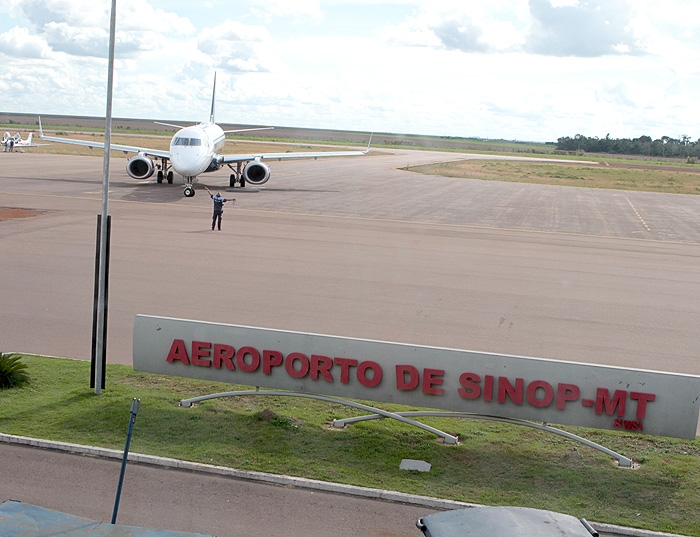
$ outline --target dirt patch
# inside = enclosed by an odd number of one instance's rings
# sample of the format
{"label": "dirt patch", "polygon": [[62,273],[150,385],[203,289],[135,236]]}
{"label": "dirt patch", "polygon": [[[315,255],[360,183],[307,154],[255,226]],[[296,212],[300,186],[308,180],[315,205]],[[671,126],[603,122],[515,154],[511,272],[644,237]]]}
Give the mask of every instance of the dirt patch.
{"label": "dirt patch", "polygon": [[33,217],[43,213],[43,211],[36,210],[30,209],[18,208],[4,207],[0,207],[0,221],[12,219]]}

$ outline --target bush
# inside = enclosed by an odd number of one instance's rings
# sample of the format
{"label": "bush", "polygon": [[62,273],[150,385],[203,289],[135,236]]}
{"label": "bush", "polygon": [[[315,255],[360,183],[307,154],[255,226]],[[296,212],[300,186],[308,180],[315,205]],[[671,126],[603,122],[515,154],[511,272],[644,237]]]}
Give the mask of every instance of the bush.
{"label": "bush", "polygon": [[29,376],[26,370],[26,365],[20,361],[21,356],[14,354],[0,353],[0,389],[3,389],[22,386],[29,383]]}

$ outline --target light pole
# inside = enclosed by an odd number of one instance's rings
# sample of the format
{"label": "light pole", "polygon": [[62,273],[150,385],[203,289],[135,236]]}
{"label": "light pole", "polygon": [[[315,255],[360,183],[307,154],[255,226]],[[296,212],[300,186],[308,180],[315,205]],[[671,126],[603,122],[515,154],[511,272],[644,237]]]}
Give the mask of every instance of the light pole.
{"label": "light pole", "polygon": [[100,395],[102,388],[103,364],[103,357],[106,351],[105,346],[106,301],[107,267],[108,212],[110,150],[111,140],[112,106],[115,36],[116,18],[116,0],[112,0],[110,26],[107,96],[104,153],[103,172],[102,207],[100,228],[99,264],[96,339],[96,355],[94,373],[94,384],[95,394]]}

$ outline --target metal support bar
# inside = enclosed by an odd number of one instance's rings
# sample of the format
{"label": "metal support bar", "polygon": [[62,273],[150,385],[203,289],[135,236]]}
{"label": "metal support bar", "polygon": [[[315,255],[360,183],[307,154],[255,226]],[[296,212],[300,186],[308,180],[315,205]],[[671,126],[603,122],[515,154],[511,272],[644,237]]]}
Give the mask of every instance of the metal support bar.
{"label": "metal support bar", "polygon": [[390,412],[352,401],[345,400],[327,396],[293,392],[266,390],[259,390],[259,388],[255,390],[238,391],[217,393],[188,399],[181,400],[180,406],[185,407],[189,407],[194,403],[206,400],[217,398],[239,396],[262,395],[277,396],[287,396],[314,399],[343,405],[375,413],[373,415],[378,417],[389,418],[420,428],[443,438],[446,444],[457,444],[458,438],[449,434],[429,426],[413,420],[399,413]]}
{"label": "metal support bar", "polygon": [[140,405],[140,399],[133,398],[130,410],[130,419],[127,433],[127,437],[123,457],[118,485],[112,517],[111,524],[116,524],[117,517],[121,494],[124,478],[130,445],[130,443],[136,418]]}
{"label": "metal support bar", "polygon": [[596,443],[571,433],[542,424],[513,418],[507,418],[478,414],[458,412],[428,411],[389,412],[356,402],[325,396],[292,392],[260,390],[258,386],[255,390],[224,392],[181,400],[180,405],[184,407],[190,407],[193,403],[216,398],[249,395],[264,395],[302,397],[336,403],[372,412],[372,414],[350,418],[333,420],[333,427],[342,428],[346,425],[358,422],[384,418],[391,418],[417,427],[442,437],[446,444],[455,444],[459,438],[409,418],[416,417],[446,417],[489,420],[530,427],[562,436],[602,452],[616,459],[620,468],[632,468],[633,460]]}
{"label": "metal support bar", "polygon": [[[526,426],[565,437],[607,454],[618,460],[618,465],[623,468],[631,468],[633,463],[632,460],[605,447],[586,439],[565,431],[548,426],[546,423],[542,424],[518,419],[468,413],[454,412],[424,411],[409,411],[396,413],[403,416],[420,417],[450,417],[498,421],[516,425]],[[363,421],[378,419],[383,417],[378,414],[372,414],[370,415],[348,418],[341,420],[334,420],[334,425],[341,428],[348,424]]]}

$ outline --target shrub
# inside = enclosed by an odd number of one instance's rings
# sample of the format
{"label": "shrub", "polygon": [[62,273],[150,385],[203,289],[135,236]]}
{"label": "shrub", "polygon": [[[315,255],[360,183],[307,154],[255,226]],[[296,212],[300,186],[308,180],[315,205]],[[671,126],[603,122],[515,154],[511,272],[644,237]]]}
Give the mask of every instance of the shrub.
{"label": "shrub", "polygon": [[20,361],[21,356],[14,354],[0,353],[0,389],[3,389],[22,386],[29,383],[29,376],[26,370],[26,365]]}

